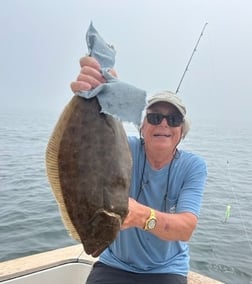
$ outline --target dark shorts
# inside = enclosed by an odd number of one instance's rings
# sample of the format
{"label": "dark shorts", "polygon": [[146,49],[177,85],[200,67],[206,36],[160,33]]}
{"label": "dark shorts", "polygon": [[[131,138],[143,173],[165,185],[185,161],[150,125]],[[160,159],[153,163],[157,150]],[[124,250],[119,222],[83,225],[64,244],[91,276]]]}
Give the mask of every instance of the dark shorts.
{"label": "dark shorts", "polygon": [[108,266],[100,262],[96,262],[94,265],[86,282],[86,284],[157,284],[187,284],[187,277],[181,275],[171,274],[163,274],[141,273],[135,273],[126,271]]}

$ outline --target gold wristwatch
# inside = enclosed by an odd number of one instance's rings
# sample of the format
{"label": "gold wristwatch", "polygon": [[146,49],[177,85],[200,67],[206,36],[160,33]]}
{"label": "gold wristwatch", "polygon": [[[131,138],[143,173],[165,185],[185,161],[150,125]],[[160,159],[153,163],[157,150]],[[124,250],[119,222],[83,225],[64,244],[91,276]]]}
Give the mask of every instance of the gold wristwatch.
{"label": "gold wristwatch", "polygon": [[150,209],[150,215],[148,219],[146,221],[144,228],[144,230],[151,230],[155,228],[157,221],[155,213],[155,210],[151,208]]}

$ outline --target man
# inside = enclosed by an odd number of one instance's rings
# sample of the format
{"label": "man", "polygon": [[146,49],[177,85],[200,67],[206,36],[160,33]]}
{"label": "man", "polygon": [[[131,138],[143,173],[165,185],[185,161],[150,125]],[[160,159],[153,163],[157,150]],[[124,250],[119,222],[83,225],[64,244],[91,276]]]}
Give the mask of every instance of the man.
{"label": "man", "polygon": [[[148,101],[145,116],[140,129],[140,137],[128,137],[133,160],[132,178],[130,190],[129,205],[129,212],[115,241],[100,255],[100,259],[94,266],[87,281],[88,284],[99,283],[103,284],[108,283],[124,284],[139,283],[164,283],[168,284],[187,283],[187,275],[189,268],[189,256],[187,242],[190,238],[197,224],[207,172],[206,165],[202,158],[196,155],[182,150],[178,150],[177,146],[186,135],[189,130],[189,122],[186,116],[186,108],[180,99],[173,93],[165,91],[154,95]],[[100,72],[100,65],[94,58],[85,57],[80,60],[81,70],[77,80],[70,85],[74,92],[90,90],[105,82]],[[112,69],[111,74],[116,76],[116,72]]]}

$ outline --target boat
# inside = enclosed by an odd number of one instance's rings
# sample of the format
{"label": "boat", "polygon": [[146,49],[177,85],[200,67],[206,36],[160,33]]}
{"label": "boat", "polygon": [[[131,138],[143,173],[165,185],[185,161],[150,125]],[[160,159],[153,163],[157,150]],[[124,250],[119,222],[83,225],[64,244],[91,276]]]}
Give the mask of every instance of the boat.
{"label": "boat", "polygon": [[[46,283],[61,284],[67,284],[71,283],[80,284],[84,284],[91,269],[93,264],[97,259],[85,253],[81,244],[79,244],[53,250],[5,261],[0,263],[0,282],[8,284],[42,284]],[[192,271],[190,271],[188,277],[188,284],[219,284],[223,283],[205,276]]]}

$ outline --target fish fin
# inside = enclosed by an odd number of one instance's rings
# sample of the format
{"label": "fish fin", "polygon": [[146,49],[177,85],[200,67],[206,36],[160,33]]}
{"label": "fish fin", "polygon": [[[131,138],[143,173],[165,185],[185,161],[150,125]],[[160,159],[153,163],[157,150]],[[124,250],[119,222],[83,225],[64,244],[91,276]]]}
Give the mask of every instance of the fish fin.
{"label": "fish fin", "polygon": [[75,240],[80,241],[80,237],[75,228],[71,220],[66,208],[62,193],[59,175],[58,155],[62,132],[60,128],[61,128],[61,120],[68,120],[68,116],[69,112],[67,111],[68,105],[67,105],[60,118],[54,130],[52,135],[49,140],[46,151],[46,165],[47,175],[54,195],[57,202],[63,223],[70,236],[72,236]]}

